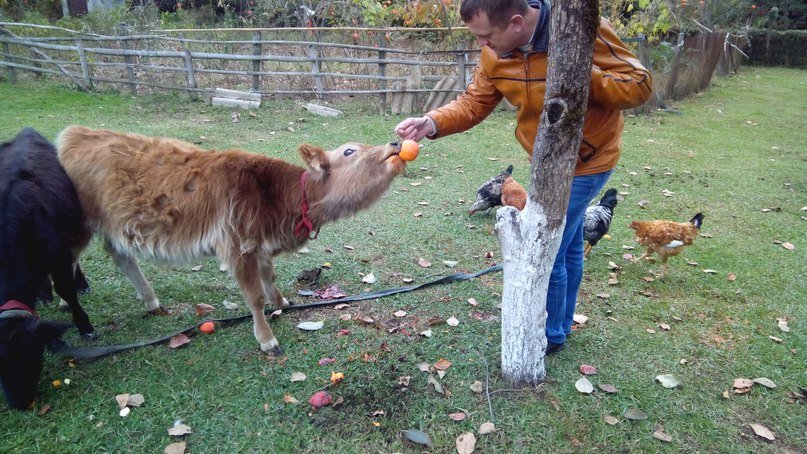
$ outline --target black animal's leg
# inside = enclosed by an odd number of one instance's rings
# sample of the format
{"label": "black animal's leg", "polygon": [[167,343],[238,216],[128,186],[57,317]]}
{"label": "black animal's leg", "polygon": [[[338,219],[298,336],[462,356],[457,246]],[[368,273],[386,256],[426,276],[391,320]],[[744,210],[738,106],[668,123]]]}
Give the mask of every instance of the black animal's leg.
{"label": "black animal's leg", "polygon": [[75,278],[73,270],[72,263],[68,262],[65,266],[59,266],[53,276],[55,289],[61,298],[65,300],[71,309],[73,321],[82,337],[86,339],[95,339],[97,336],[88,316],[78,301]]}
{"label": "black animal's leg", "polygon": [[84,273],[78,262],[75,262],[74,267],[74,279],[76,287],[78,293],[83,294],[88,294],[91,290],[88,282]]}

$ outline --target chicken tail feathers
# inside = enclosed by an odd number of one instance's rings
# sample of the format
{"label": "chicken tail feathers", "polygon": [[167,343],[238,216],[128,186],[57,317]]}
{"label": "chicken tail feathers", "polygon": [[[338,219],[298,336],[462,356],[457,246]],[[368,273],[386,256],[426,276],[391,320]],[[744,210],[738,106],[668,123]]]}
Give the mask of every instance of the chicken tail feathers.
{"label": "chicken tail feathers", "polygon": [[700,229],[702,225],[703,220],[705,216],[701,213],[699,211],[689,222],[692,224],[698,229]]}
{"label": "chicken tail feathers", "polygon": [[509,165],[506,170],[506,173],[510,175],[512,175],[512,174],[514,167],[513,165]]}
{"label": "chicken tail feathers", "polygon": [[598,205],[610,208],[612,210],[615,208],[618,202],[617,199],[617,190],[614,188],[609,188],[605,193],[598,203]]}

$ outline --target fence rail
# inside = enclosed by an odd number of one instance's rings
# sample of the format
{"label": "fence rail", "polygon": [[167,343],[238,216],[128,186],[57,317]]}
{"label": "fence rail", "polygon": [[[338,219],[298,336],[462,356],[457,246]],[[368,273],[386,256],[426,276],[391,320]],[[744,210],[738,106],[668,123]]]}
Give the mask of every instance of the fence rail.
{"label": "fence rail", "polygon": [[[381,112],[410,113],[414,110],[427,110],[452,99],[466,87],[480,50],[470,47],[465,29],[399,29],[308,28],[258,29],[164,30],[157,34],[134,33],[121,23],[115,36],[84,33],[56,27],[0,22],[0,69],[5,68],[7,80],[16,81],[19,71],[67,78],[83,90],[106,86],[136,94],[158,90],[184,91],[192,98],[215,93],[216,88],[250,91],[263,97],[282,96],[322,97],[376,95]],[[717,33],[705,33],[679,41],[674,56],[663,68],[653,68],[656,81],[657,103],[707,87],[715,68],[725,68],[724,59],[729,56],[733,64],[740,59],[733,48],[727,48],[728,36]],[[649,68],[652,64],[646,39],[629,37],[626,42],[635,47],[637,55]],[[430,39],[417,39],[425,33],[431,33]],[[355,38],[357,30],[361,32],[359,41]]]}

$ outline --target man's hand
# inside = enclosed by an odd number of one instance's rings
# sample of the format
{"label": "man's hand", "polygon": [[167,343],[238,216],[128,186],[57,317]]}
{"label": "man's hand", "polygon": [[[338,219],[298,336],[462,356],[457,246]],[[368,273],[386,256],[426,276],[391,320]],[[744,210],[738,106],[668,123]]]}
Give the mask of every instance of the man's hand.
{"label": "man's hand", "polygon": [[417,142],[421,140],[425,137],[430,136],[436,133],[436,128],[433,120],[427,116],[416,118],[408,118],[399,123],[395,128],[395,133],[403,139],[409,139]]}

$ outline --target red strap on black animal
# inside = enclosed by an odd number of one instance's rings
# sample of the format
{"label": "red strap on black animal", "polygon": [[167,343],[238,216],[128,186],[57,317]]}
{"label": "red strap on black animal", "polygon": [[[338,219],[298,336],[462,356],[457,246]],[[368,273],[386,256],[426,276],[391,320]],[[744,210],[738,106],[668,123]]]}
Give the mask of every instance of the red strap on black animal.
{"label": "red strap on black animal", "polygon": [[24,311],[29,313],[36,318],[39,319],[40,317],[36,311],[32,308],[25,304],[19,301],[15,300],[8,300],[7,302],[0,306],[0,312],[4,311],[13,310],[19,310]]}
{"label": "red strap on black animal", "polygon": [[[318,227],[314,232],[314,227],[313,222],[308,215],[308,206],[305,194],[305,184],[308,174],[305,170],[301,175],[300,181],[302,205],[301,207],[302,215],[295,227],[295,235],[300,236],[306,236],[310,239],[316,239],[320,230]],[[315,233],[311,236],[312,231]]]}

